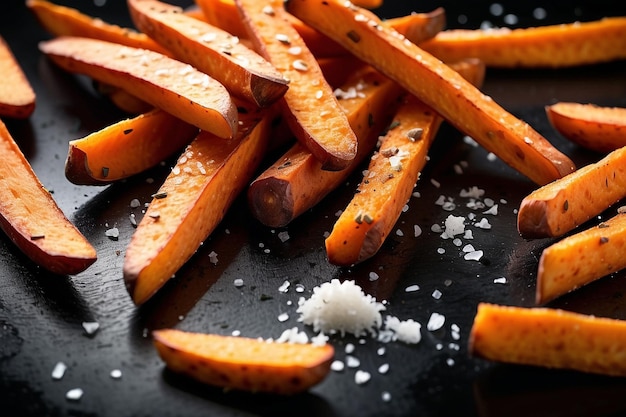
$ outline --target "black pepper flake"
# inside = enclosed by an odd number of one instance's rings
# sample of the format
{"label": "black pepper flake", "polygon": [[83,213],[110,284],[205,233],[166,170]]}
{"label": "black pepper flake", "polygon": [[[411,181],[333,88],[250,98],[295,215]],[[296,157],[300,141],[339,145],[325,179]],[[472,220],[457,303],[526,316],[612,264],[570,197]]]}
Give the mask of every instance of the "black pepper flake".
{"label": "black pepper flake", "polygon": [[292,163],[289,159],[282,164],[277,167],[278,170],[287,168],[288,167],[292,165]]}
{"label": "black pepper flake", "polygon": [[359,43],[360,41],[360,35],[354,31],[351,30],[346,34],[349,39],[355,43]]}
{"label": "black pepper flake", "polygon": [[569,203],[568,200],[564,200],[566,201],[563,204],[563,212],[568,211],[569,207]]}
{"label": "black pepper flake", "polygon": [[601,237],[599,241],[600,245],[605,244],[609,242],[609,238],[607,237]]}
{"label": "black pepper flake", "polygon": [[45,238],[45,235],[43,234],[33,234],[35,235],[31,235],[30,239],[33,240],[39,240]]}
{"label": "black pepper flake", "polygon": [[412,128],[414,129],[410,129],[407,133],[408,138],[412,141],[416,141],[420,139],[422,139],[421,138],[423,134],[423,129],[421,128]]}
{"label": "black pepper flake", "polygon": [[109,168],[107,167],[102,167],[101,173],[103,178],[107,178],[109,173]]}
{"label": "black pepper flake", "polygon": [[124,135],[127,135],[133,132],[134,129],[132,128],[128,128],[130,129],[125,129],[123,132]]}
{"label": "black pepper flake", "polygon": [[160,193],[156,193],[151,196],[152,198],[161,199],[168,197],[166,192],[158,192]]}
{"label": "black pepper flake", "polygon": [[598,228],[606,228],[610,227],[609,225],[603,222],[602,222],[598,224]]}

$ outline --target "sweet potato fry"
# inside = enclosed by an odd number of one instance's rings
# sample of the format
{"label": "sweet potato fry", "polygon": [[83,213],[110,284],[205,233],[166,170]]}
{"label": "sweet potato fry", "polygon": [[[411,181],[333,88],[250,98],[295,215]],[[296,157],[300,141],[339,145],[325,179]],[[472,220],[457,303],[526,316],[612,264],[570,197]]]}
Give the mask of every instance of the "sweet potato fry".
{"label": "sweet potato fry", "polygon": [[511,307],[480,303],[470,334],[469,351],[473,356],[501,362],[581,371],[591,373],[619,376],[626,376],[626,321],[590,316],[556,309]]}
{"label": "sweet potato fry", "polygon": [[583,167],[559,180],[553,182],[537,189],[524,198],[521,203],[518,215],[518,230],[524,238],[558,237],[568,232],[602,212],[612,205],[626,196],[626,148],[621,148],[612,152],[601,160]]}
{"label": "sweet potato fry", "polygon": [[[418,43],[433,37],[445,27],[445,11],[440,8],[428,13],[415,13],[397,18],[386,19],[383,23],[394,28],[414,43]],[[203,12],[208,22],[223,29],[236,36],[244,38],[248,36],[247,30],[239,16],[234,0],[196,0],[197,4]],[[341,56],[347,53],[346,49],[336,42],[289,14],[287,18],[298,32],[314,55],[319,58]]]}
{"label": "sweet potato fry", "polygon": [[181,8],[155,0],[129,0],[128,3],[132,18],[138,28],[172,52],[178,59],[191,65],[222,83],[232,94],[256,104],[261,107],[266,107],[284,95],[288,88],[288,81],[270,64],[255,52],[242,44],[239,39],[229,33],[182,13]]}
{"label": "sweet potato fry", "polygon": [[165,111],[204,130],[215,134],[220,137],[229,138],[233,136],[237,127],[237,109],[225,87],[207,75],[186,64],[152,51],[129,47],[99,40],[76,37],[61,37],[40,43],[40,49],[58,65],[69,72],[84,74],[104,83],[119,87]]}
{"label": "sweet potato fry", "polygon": [[105,22],[100,19],[85,14],[74,8],[55,4],[45,0],[27,0],[26,5],[31,10],[42,27],[54,36],[72,36],[92,38],[115,43],[132,47],[148,49],[167,55],[171,53],[146,35],[127,28]]}
{"label": "sweet potato fry", "polygon": [[454,61],[467,57],[476,57],[484,61],[488,67],[502,67],[506,68],[521,67],[542,67],[557,68],[599,63],[626,58],[626,17],[613,17],[591,22],[584,22],[517,29],[512,30],[507,28],[483,30],[449,30],[438,33],[434,38],[419,44],[425,50],[445,61]]}
{"label": "sweet potato fry", "polygon": [[591,104],[560,102],[546,107],[546,112],[551,125],[562,135],[574,143],[591,150],[602,153],[610,152],[626,145],[626,108],[612,107],[602,107]]}
{"label": "sweet potato fry", "polygon": [[124,281],[135,304],[142,304],[169,280],[172,276],[196,251],[222,219],[232,202],[248,183],[263,157],[269,138],[269,122],[272,114],[261,113],[252,106],[239,105],[241,124],[235,139],[225,140],[203,131],[188,146],[155,196],[132,237],[126,252],[123,268]]}
{"label": "sweet potato fry", "polygon": [[344,181],[347,176],[372,152],[380,133],[385,128],[397,100],[401,93],[400,87],[368,66],[357,73],[340,89],[345,92],[345,98],[340,99],[340,103],[359,140],[359,149],[352,165],[341,171],[323,171],[320,162],[301,144],[297,143],[253,181],[248,188],[248,201],[252,214],[262,223],[271,227],[281,227],[286,225],[305,211],[312,207],[331,191]]}
{"label": "sweet potato fry", "polygon": [[626,268],[626,256],[624,256],[626,245],[626,214],[619,214],[598,225],[562,239],[543,250],[539,263],[537,278],[536,299],[537,304],[543,304],[600,278]]}
{"label": "sweet potato fry", "polygon": [[573,162],[554,147],[544,138],[527,124],[519,120],[439,60],[412,43],[407,41],[394,30],[384,26],[376,15],[366,10],[339,0],[288,0],[285,4],[286,9],[297,17],[343,45],[355,55],[396,81],[426,104],[431,107],[462,132],[473,138],[488,150],[499,156],[504,162],[538,184],[546,184],[575,170]]}
{"label": "sweet potato fry", "polygon": [[[338,265],[347,266],[361,262],[375,255],[382,245],[402,212],[403,207],[408,200],[421,171],[426,161],[428,150],[442,121],[441,117],[410,94],[403,100],[394,116],[393,126],[382,139],[379,151],[375,153],[353,198],[337,220],[330,234],[325,241],[326,250],[329,262]],[[474,60],[457,65],[455,69],[477,86],[484,80],[485,65]]]}
{"label": "sweet potato fry", "polygon": [[248,28],[253,42],[258,52],[274,65],[290,82],[289,88],[280,101],[285,119],[296,137],[317,158],[322,162],[322,168],[328,170],[341,170],[350,165],[357,152],[357,139],[331,88],[324,77],[318,63],[288,19],[280,0],[263,3],[253,0],[236,0],[235,3],[239,9]]}
{"label": "sweet potato fry", "polygon": [[3,74],[0,78],[0,116],[21,119],[27,118],[31,115],[35,108],[36,96],[27,78],[12,52],[9,46],[1,36],[0,38],[0,74]]}
{"label": "sweet potato fry", "polygon": [[268,342],[258,339],[187,332],[173,329],[165,329],[152,332],[155,347],[168,368],[204,383],[228,389],[289,395],[305,391],[323,380],[330,371],[330,365],[334,355],[334,348],[328,344],[322,345]]}
{"label": "sweet potato fry", "polygon": [[50,194],[43,186],[15,142],[4,124],[0,120],[0,153],[3,159],[0,168],[0,227],[25,255],[38,265],[56,274],[76,274],[88,268],[97,258],[96,251],[93,247],[74,225],[67,219]]}
{"label": "sweet potato fry", "polygon": [[66,177],[73,183],[84,185],[102,185],[126,178],[153,167],[189,144],[198,132],[197,128],[161,110],[154,110],[131,119],[127,119],[106,127],[83,138],[70,141],[65,168]]}

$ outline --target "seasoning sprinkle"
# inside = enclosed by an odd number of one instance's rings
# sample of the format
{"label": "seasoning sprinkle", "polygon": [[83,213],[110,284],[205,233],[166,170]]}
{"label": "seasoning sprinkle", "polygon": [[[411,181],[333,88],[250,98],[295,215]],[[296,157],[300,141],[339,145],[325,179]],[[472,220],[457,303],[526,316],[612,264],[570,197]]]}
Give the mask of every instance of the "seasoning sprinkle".
{"label": "seasoning sprinkle", "polygon": [[418,140],[421,139],[423,133],[423,129],[421,128],[412,128],[414,129],[410,129],[407,133],[407,137],[413,142]]}
{"label": "seasoning sprinkle", "polygon": [[295,60],[292,64],[293,68],[299,71],[306,71],[308,70],[308,66],[306,62],[298,59],[299,60]]}
{"label": "seasoning sprinkle", "polygon": [[360,41],[360,35],[356,32],[352,30],[347,33],[347,37],[352,41],[355,43],[361,42]]}

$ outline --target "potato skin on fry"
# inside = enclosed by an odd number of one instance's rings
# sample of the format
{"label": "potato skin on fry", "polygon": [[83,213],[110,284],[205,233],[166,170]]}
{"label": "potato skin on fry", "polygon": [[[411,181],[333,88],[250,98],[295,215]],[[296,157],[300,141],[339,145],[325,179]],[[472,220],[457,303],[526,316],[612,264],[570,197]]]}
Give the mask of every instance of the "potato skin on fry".
{"label": "potato skin on fry", "polygon": [[186,332],[170,329],[153,331],[154,344],[160,356],[171,370],[185,374],[201,382],[230,389],[288,395],[295,394],[306,390],[322,381],[330,371],[330,365],[335,352],[331,345],[316,346],[311,344],[303,344],[268,342],[257,339]]}

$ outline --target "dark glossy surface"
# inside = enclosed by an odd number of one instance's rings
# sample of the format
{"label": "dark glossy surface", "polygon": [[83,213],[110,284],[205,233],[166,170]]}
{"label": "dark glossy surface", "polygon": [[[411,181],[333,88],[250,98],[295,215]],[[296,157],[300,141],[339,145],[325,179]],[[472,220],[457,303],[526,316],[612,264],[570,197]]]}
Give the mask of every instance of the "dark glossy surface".
{"label": "dark glossy surface", "polygon": [[[331,228],[336,214],[348,201],[358,177],[285,229],[291,238],[283,244],[277,231],[262,227],[249,216],[244,200],[238,200],[221,225],[171,283],[146,305],[137,309],[126,294],[121,272],[125,247],[133,231],[129,218],[133,197],[147,203],[173,161],[127,181],[107,187],[78,187],[65,180],[63,168],[68,142],[125,116],[92,91],[89,81],[63,74],[37,51],[37,42],[48,36],[38,28],[20,0],[5,5],[0,16],[0,33],[8,40],[38,94],[37,110],[29,121],[7,121],[8,126],[47,188],[52,190],[60,206],[98,249],[99,260],[85,272],[73,277],[53,276],[32,265],[5,236],[0,236],[0,416],[162,416],[317,415],[321,416],[436,415],[564,415],[616,415],[626,412],[626,380],[498,364],[467,358],[467,338],[478,301],[533,306],[537,259],[549,240],[523,241],[515,230],[515,208],[535,186],[499,162],[490,162],[484,149],[466,144],[459,133],[444,125],[431,153],[431,159],[417,187],[422,197],[412,198],[398,225],[405,236],[392,236],[375,258],[357,268],[341,269],[327,264],[322,235]],[[333,278],[353,279],[381,300],[389,300],[387,313],[422,323],[423,340],[417,345],[387,344],[385,356],[376,355],[380,344],[368,338],[363,345],[351,338],[332,338],[340,359],[348,342],[355,343],[361,369],[372,372],[372,380],[362,387],[354,384],[354,369],[335,373],[309,393],[289,399],[227,392],[202,386],[165,371],[147,336],[152,329],[174,326],[181,329],[228,334],[237,329],[245,336],[275,337],[296,323],[295,305],[299,296],[308,296],[314,286]],[[626,107],[626,61],[618,63],[555,71],[489,71],[484,90],[512,112],[527,121],[579,164],[598,158],[564,141],[549,126],[542,107],[560,99]],[[459,248],[430,231],[431,224],[440,223],[450,214],[466,216],[471,212],[458,192],[474,185],[485,189],[485,195],[499,203],[499,215],[489,217],[491,230],[473,229],[473,245],[485,253],[480,262],[462,260]],[[626,319],[624,273],[603,279],[553,303],[554,307]],[[597,18],[606,14],[626,14],[617,2],[593,2],[578,5],[551,3],[544,21],[532,20],[533,5],[504,7],[519,17],[519,26]],[[501,25],[503,17],[489,15],[489,3],[421,2],[389,2],[381,12],[385,17],[446,5],[451,28],[467,18],[466,26],[477,27],[485,19]],[[80,0],[66,3],[109,21],[128,24],[123,2],[109,2],[99,8]],[[432,333],[424,328],[432,311],[446,315],[445,330]],[[454,198],[457,208],[449,213],[434,204],[441,194]],[[53,382],[50,372],[59,360],[69,365],[63,380]],[[81,322],[98,321],[101,327],[93,337],[85,336]],[[77,403],[65,399],[65,392],[80,386],[85,394]],[[105,237],[105,231],[114,225],[121,231],[118,241]],[[459,325],[461,338],[455,341],[449,328],[452,323]],[[386,362],[391,366],[388,374],[379,375],[376,368]],[[293,284],[286,294],[277,290],[286,279]],[[211,250],[219,254],[217,266],[208,261]],[[414,223],[424,229],[421,237],[413,237]],[[109,377],[112,369],[122,370],[121,380]],[[276,317],[286,311],[291,319],[281,324]],[[409,294],[403,289],[417,283],[421,289]],[[232,285],[236,277],[245,280],[242,289]],[[392,394],[390,403],[381,400],[383,390]],[[373,270],[381,277],[373,283],[367,278]],[[435,289],[443,293],[439,301],[431,296]],[[294,291],[297,283],[304,285],[304,294]],[[465,163],[462,176],[453,167]],[[506,285],[492,282],[505,276]]]}

